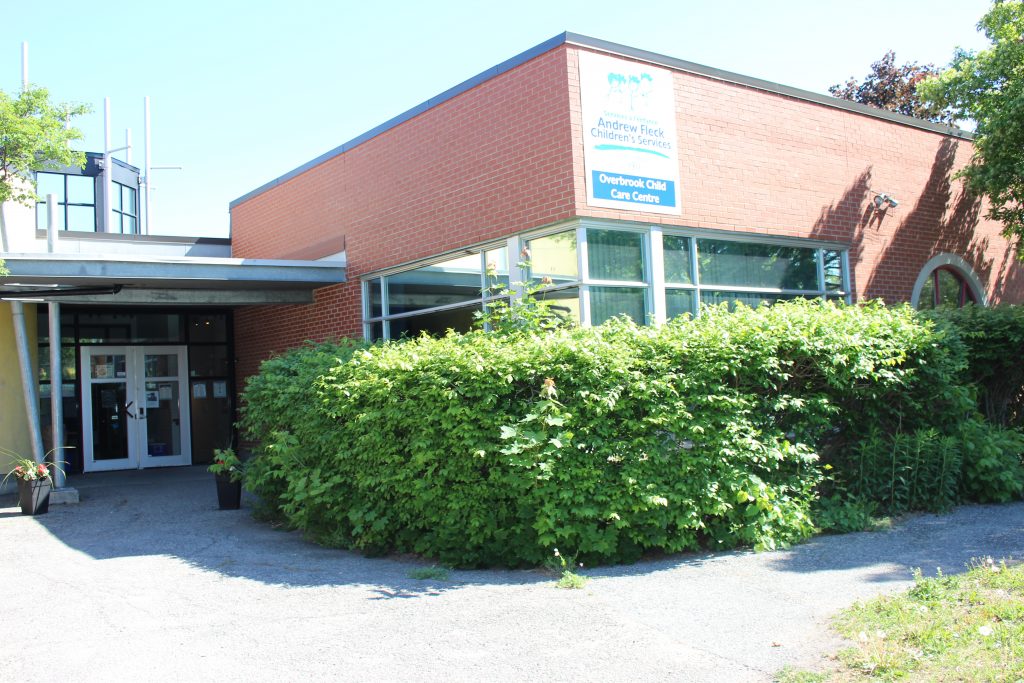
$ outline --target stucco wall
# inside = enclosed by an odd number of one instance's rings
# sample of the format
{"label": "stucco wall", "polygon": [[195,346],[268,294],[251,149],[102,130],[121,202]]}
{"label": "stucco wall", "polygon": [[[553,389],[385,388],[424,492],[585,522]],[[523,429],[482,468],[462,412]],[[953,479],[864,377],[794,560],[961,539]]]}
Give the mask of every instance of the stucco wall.
{"label": "stucco wall", "polygon": [[[24,401],[10,303],[0,301],[0,385],[0,448],[13,452],[22,457],[31,458],[32,452]],[[35,305],[28,304],[24,306],[28,340],[33,361],[32,365],[35,373],[37,354],[37,325]],[[10,471],[10,458],[0,452],[0,479]],[[7,488],[13,488],[13,478],[7,482]]]}

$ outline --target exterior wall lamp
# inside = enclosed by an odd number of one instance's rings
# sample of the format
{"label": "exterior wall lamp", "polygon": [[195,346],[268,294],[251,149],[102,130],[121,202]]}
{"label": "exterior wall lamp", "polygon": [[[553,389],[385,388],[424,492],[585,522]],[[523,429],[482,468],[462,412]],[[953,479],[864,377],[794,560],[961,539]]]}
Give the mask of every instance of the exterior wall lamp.
{"label": "exterior wall lamp", "polygon": [[886,193],[879,193],[874,198],[873,203],[876,211],[885,211],[887,206],[896,209],[899,205],[899,201],[894,197]]}

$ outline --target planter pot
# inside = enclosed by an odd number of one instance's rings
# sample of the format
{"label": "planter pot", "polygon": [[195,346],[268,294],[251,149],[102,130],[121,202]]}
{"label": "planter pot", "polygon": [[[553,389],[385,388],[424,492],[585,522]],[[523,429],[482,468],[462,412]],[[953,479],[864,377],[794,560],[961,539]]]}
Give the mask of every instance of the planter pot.
{"label": "planter pot", "polygon": [[19,499],[22,514],[29,515],[39,515],[48,512],[51,484],[51,480],[47,478],[28,481],[18,479]]}
{"label": "planter pot", "polygon": [[215,475],[219,508],[223,510],[236,510],[240,508],[241,494],[242,485],[241,481],[231,481],[231,476],[228,474]]}

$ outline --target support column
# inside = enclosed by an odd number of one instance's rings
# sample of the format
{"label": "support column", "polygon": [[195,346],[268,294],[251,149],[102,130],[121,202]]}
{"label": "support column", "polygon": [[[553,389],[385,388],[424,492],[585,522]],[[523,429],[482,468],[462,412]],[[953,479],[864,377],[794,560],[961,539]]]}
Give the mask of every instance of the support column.
{"label": "support column", "polygon": [[24,303],[17,301],[10,302],[15,339],[21,373],[24,400],[26,409],[27,424],[29,433],[33,459],[38,463],[44,462],[45,453],[43,447],[39,418],[37,384],[33,371],[27,336],[27,331],[24,314]]}

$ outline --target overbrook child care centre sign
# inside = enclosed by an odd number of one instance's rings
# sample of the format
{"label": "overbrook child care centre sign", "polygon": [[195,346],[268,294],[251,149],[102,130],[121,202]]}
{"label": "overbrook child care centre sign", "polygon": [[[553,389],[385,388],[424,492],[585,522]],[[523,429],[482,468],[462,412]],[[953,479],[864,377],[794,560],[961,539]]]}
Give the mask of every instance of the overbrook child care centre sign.
{"label": "overbrook child care centre sign", "polygon": [[680,215],[679,174],[675,120],[674,91],[671,72],[646,65],[581,51],[579,61],[585,164],[587,182],[588,202],[591,206]]}

